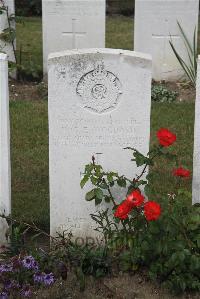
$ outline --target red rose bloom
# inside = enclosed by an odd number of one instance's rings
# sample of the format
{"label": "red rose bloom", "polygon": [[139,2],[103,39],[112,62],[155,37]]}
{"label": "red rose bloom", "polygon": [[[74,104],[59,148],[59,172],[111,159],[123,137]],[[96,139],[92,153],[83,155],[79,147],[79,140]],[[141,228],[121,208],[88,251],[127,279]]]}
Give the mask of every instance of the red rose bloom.
{"label": "red rose bloom", "polygon": [[114,216],[121,219],[122,220],[127,219],[128,217],[128,215],[132,209],[132,207],[130,203],[125,200],[125,201],[122,202],[117,208],[114,214]]}
{"label": "red rose bloom", "polygon": [[181,167],[179,168],[178,168],[173,171],[173,175],[176,176],[180,177],[187,178],[190,176],[190,171]]}
{"label": "red rose bloom", "polygon": [[144,208],[144,214],[147,220],[150,221],[157,220],[159,218],[161,213],[161,209],[160,205],[156,202],[152,201],[147,201],[149,202],[145,203]]}
{"label": "red rose bloom", "polygon": [[140,190],[137,189],[135,190],[127,196],[126,201],[130,203],[132,206],[133,207],[138,207],[142,205],[144,201],[145,197],[141,194]]}
{"label": "red rose bloom", "polygon": [[171,132],[168,129],[162,128],[157,132],[157,137],[159,141],[160,145],[165,146],[163,147],[167,147],[173,144],[176,140],[176,135]]}

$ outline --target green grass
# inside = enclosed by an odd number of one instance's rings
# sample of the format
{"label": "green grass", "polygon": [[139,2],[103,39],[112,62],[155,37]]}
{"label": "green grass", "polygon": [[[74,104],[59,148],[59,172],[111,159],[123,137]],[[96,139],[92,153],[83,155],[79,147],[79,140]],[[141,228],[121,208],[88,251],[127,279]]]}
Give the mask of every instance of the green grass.
{"label": "green grass", "polygon": [[119,16],[114,16],[112,17],[107,17],[106,30],[106,47],[109,48],[116,48],[129,50],[133,50],[133,36],[134,38],[133,31],[134,23],[133,18],[129,17]]}
{"label": "green grass", "polygon": [[[12,198],[13,214],[16,218],[25,220],[29,222],[33,221],[42,227],[47,228],[49,224],[49,195],[48,172],[48,131],[47,108],[47,102],[22,102],[11,102],[10,106],[11,120],[11,144],[12,166]],[[157,103],[152,106],[151,126],[152,144],[156,141],[155,135],[157,130],[161,127],[167,127],[177,134],[177,142],[173,149],[180,157],[180,163],[192,170],[193,134],[194,112],[194,103],[162,104]],[[155,198],[171,192],[175,191],[177,181],[171,176],[171,167],[164,161],[160,161],[154,166],[155,176],[154,180],[155,194]],[[187,189],[191,191],[191,180],[187,180],[186,185]]]}
{"label": "green grass", "polygon": [[33,17],[23,17],[21,22],[16,24],[16,30],[17,48],[18,54],[19,56],[20,48],[22,49],[22,64],[27,68],[33,71],[36,70],[40,73],[42,73],[42,66],[43,62],[42,53],[42,22],[41,18]]}
{"label": "green grass", "polygon": [[[151,123],[151,144],[157,143],[156,136],[156,132],[159,128],[163,127],[168,128],[177,135],[177,140],[174,146],[168,149],[177,155],[179,164],[191,170],[192,172],[193,156],[193,147],[194,125],[194,111],[195,107],[193,103],[186,102],[188,103],[172,103],[168,104],[160,103],[153,104],[152,108]],[[153,182],[155,193],[154,191],[155,196],[157,193],[159,199],[160,196],[165,195],[172,192],[176,193],[177,189],[177,184],[179,184],[180,180],[173,177],[172,172],[173,168],[177,166],[170,162],[159,158],[152,170],[154,174]],[[191,182],[192,184],[191,178],[188,180],[182,180],[183,184],[180,185],[186,188],[191,192]]]}
{"label": "green grass", "polygon": [[47,108],[47,104],[44,102],[10,102],[11,126],[11,148],[12,170],[12,209],[14,217],[24,219],[29,222],[34,221],[47,229],[49,222],[49,206],[48,163],[48,131]]}

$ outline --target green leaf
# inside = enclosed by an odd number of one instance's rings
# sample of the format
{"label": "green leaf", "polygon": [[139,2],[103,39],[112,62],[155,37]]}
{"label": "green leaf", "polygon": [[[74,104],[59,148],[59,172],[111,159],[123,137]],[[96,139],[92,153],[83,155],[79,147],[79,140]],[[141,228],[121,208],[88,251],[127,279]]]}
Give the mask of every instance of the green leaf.
{"label": "green leaf", "polygon": [[123,178],[119,178],[117,181],[118,186],[125,188],[126,186],[126,180]]}
{"label": "green leaf", "polygon": [[92,190],[86,193],[85,197],[86,201],[91,201],[96,197],[95,190],[96,189],[92,189]]}
{"label": "green leaf", "polygon": [[110,203],[111,199],[111,197],[106,195],[104,198],[104,199],[106,203]]}
{"label": "green leaf", "polygon": [[147,181],[141,180],[139,182],[138,180],[135,184],[135,188],[137,188],[141,185],[146,185],[147,183]]}
{"label": "green leaf", "polygon": [[146,157],[138,151],[135,149],[133,153],[134,159],[130,160],[133,161],[135,161],[137,166],[138,167],[146,164],[148,165],[152,165],[152,163],[151,159],[150,159],[147,157]]}
{"label": "green leaf", "polygon": [[95,166],[91,163],[85,166],[85,173],[90,174],[94,167]]}
{"label": "green leaf", "polygon": [[113,182],[113,177],[112,173],[108,173],[107,176],[108,183],[109,182]]}
{"label": "green leaf", "polygon": [[99,187],[102,189],[108,189],[108,187],[106,183],[104,182],[103,182],[99,184]]}
{"label": "green leaf", "polygon": [[83,188],[89,179],[89,175],[85,175],[82,179],[80,183],[81,188]]}
{"label": "green leaf", "polygon": [[102,200],[104,196],[103,192],[100,188],[96,188],[95,191],[95,195],[97,199]]}
{"label": "green leaf", "polygon": [[102,197],[101,199],[96,197],[95,200],[95,204],[96,206],[100,204],[101,204],[102,200]]}
{"label": "green leaf", "polygon": [[97,178],[93,176],[90,178],[93,185],[97,185],[98,182],[98,178]]}

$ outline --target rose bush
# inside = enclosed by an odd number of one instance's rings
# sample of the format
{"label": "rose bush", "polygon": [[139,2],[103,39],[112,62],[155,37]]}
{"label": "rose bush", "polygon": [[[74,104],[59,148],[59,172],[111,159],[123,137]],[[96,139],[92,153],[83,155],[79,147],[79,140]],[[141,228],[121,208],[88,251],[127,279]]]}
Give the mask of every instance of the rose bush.
{"label": "rose bush", "polygon": [[[135,178],[128,178],[115,172],[105,172],[101,165],[96,165],[94,156],[92,159],[92,163],[85,166],[85,174],[80,184],[82,188],[90,180],[95,187],[86,194],[86,200],[88,201],[95,200],[95,204],[97,205],[101,204],[104,199],[106,203],[112,203],[113,207],[115,222],[121,219],[124,228],[130,229],[134,230],[133,220],[137,223],[138,218],[142,217],[149,221],[156,221],[161,215],[161,209],[160,204],[153,201],[147,201],[141,191],[139,187],[148,185],[148,181],[142,178],[146,172],[148,166],[153,165],[154,159],[158,156],[165,155],[166,153],[163,149],[172,145],[176,140],[176,135],[166,128],[162,128],[157,132],[157,136],[159,145],[157,145],[150,151],[146,157],[134,148],[126,148],[133,151],[133,157],[132,161],[135,161],[137,166],[143,166],[141,174]],[[113,188],[116,184],[119,187],[124,187],[127,191],[126,199],[122,199],[122,202],[118,204],[112,194]],[[182,174],[183,176],[183,169]]]}
{"label": "rose bush", "polygon": [[[191,193],[182,189],[182,185],[186,178],[190,178],[190,171],[182,167],[178,167],[178,158],[169,148],[176,142],[177,138],[175,134],[166,128],[161,128],[157,133],[158,145],[154,145],[146,157],[134,148],[126,148],[132,151],[133,157],[131,161],[134,161],[138,167],[142,167],[141,174],[134,178],[129,178],[114,171],[108,172],[104,171],[101,165],[97,165],[93,156],[92,162],[85,167],[85,174],[81,182],[82,189],[89,180],[93,185],[93,189],[88,192],[84,198],[88,201],[95,200],[95,206],[102,203],[109,204],[107,208],[91,216],[98,226],[96,230],[103,233],[106,249],[110,257],[114,256],[116,262],[116,256],[120,270],[127,271],[135,271],[140,267],[145,267],[150,278],[164,284],[177,293],[187,290],[191,290],[200,291],[200,207],[191,205]],[[169,194],[159,199],[159,202],[153,186],[151,186],[151,171],[145,179],[146,169],[153,166],[156,158],[165,157],[173,164],[172,168],[171,175],[179,178],[178,190],[170,190]],[[113,193],[118,187],[126,189],[126,196],[118,203]]]}

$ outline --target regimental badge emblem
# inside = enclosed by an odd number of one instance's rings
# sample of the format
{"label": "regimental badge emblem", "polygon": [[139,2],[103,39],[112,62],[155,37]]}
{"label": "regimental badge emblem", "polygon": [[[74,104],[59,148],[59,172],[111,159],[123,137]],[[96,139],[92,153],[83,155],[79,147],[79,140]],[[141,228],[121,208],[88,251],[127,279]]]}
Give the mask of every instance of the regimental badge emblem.
{"label": "regimental badge emblem", "polygon": [[107,112],[113,109],[117,106],[119,99],[121,93],[122,95],[122,86],[119,80],[116,75],[109,71],[105,70],[104,65],[99,64],[95,69],[89,72],[82,76],[78,83],[76,91],[79,96],[80,96],[82,101],[83,107],[97,113],[102,113]]}

